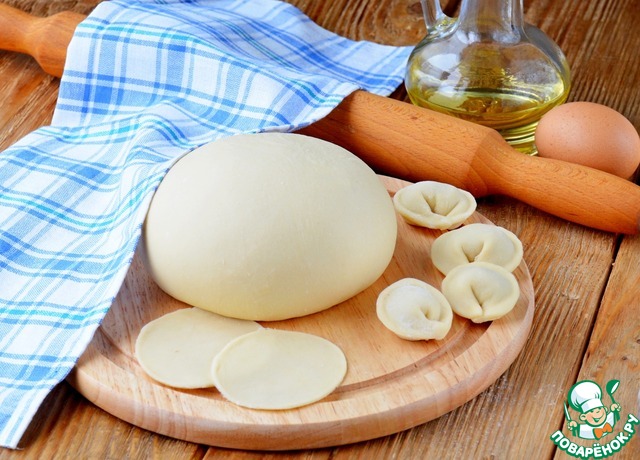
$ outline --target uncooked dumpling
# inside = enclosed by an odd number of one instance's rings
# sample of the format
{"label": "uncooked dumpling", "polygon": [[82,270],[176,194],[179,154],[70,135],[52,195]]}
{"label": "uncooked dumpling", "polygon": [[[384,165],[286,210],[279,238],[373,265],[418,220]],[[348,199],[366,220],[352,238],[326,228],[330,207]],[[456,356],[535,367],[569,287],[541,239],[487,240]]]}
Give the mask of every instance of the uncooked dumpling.
{"label": "uncooked dumpling", "polygon": [[444,295],[434,287],[423,281],[411,278],[407,278],[398,281],[385,288],[379,295],[377,301],[377,315],[381,322],[389,329],[401,338],[409,340],[416,340],[443,339],[451,328],[453,316],[452,309]]}
{"label": "uncooked dumpling", "polygon": [[143,256],[152,277],[166,293],[186,303],[227,316],[253,320],[280,320],[314,313],[346,300],[368,287],[384,272],[394,252],[397,230],[397,222],[392,201],[380,178],[361,160],[343,148],[325,141],[297,134],[265,133],[239,135],[210,143],[186,155],[170,170],[156,192],[150,207],[143,232]]}
{"label": "uncooked dumpling", "polygon": [[189,389],[210,387],[214,385],[210,370],[213,359],[230,341],[242,335],[262,328],[257,322],[228,318],[196,308],[185,308],[162,316],[146,324],[141,330],[135,344],[135,354],[142,369],[155,380],[169,386]]}
{"label": "uncooked dumpling", "polygon": [[408,223],[434,229],[451,229],[459,227],[475,210],[477,204],[475,198],[470,193],[449,184],[432,181],[422,181],[407,186],[396,192],[393,199],[396,210]]}
{"label": "uncooked dumpling", "polygon": [[490,321],[500,318],[510,312],[516,304],[520,295],[519,285],[514,275],[510,272],[499,266],[489,263],[476,262],[468,264],[461,265],[451,270],[442,282],[442,291],[456,314],[469,319],[476,323]]}
{"label": "uncooked dumpling", "polygon": [[445,275],[455,267],[473,262],[489,262],[500,266],[511,272],[520,264],[523,256],[523,248],[522,244],[515,234],[501,227],[489,224],[473,223],[444,233],[434,240],[431,247],[431,259],[436,268]]}
{"label": "uncooked dumpling", "polygon": [[238,405],[254,409],[278,410],[299,407],[318,401],[328,395],[342,382],[347,370],[347,361],[341,349],[331,342],[321,337],[305,333],[271,329],[263,329],[238,338],[227,345],[214,360],[212,367],[212,374],[216,387],[226,399]]}

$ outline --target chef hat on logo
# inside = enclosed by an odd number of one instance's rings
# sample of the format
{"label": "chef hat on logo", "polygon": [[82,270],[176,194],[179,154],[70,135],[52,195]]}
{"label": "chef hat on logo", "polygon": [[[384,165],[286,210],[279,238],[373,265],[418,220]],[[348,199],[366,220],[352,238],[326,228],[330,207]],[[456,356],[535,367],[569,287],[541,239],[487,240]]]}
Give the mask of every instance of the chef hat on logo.
{"label": "chef hat on logo", "polygon": [[589,381],[581,381],[573,386],[569,392],[570,402],[573,408],[583,413],[585,413],[595,408],[602,407],[604,406],[601,400],[602,394],[602,390],[597,383]]}

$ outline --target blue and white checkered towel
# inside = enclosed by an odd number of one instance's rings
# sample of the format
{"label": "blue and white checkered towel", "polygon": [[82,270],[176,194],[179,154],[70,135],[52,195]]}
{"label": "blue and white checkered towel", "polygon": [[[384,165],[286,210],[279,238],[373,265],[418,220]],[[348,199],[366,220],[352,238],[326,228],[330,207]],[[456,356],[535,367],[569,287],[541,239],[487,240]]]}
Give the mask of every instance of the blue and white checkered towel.
{"label": "blue and white checkered towel", "polygon": [[116,0],[100,4],[76,31],[70,47],[52,125],[37,130],[0,154],[0,445],[15,448],[46,394],[67,375],[85,349],[116,295],[129,267],[151,197],[166,171],[180,156],[196,147],[219,138],[244,132],[289,131],[309,124],[329,113],[346,95],[359,88],[386,96],[400,84],[409,49],[347,40],[320,28],[292,6],[274,0],[160,1]]}

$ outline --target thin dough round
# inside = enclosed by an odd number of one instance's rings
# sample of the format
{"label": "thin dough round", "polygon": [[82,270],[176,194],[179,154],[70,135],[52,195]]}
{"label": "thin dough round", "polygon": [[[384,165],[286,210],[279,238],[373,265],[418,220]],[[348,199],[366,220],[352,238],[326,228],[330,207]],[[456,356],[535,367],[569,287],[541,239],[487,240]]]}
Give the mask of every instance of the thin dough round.
{"label": "thin dough round", "polygon": [[174,165],[163,180],[153,198],[143,229],[142,255],[151,276],[164,291],[185,303],[231,317],[261,321],[281,320],[318,312],[348,299],[367,288],[380,277],[393,257],[397,234],[397,219],[391,198],[379,177],[359,158],[335,144],[299,134],[263,133],[239,135],[212,142],[189,153]]}
{"label": "thin dough round", "polygon": [[234,319],[221,316],[211,312],[192,307],[178,310],[151,321],[141,329],[135,344],[135,354],[142,369],[155,380],[168,386],[187,389],[212,387],[214,383],[210,372],[212,360],[230,341],[242,335],[262,329],[260,325],[252,321]]}
{"label": "thin dough round", "polygon": [[431,247],[431,258],[433,263],[439,271],[446,275],[455,267],[473,262],[486,262],[498,265],[511,272],[517,268],[523,257],[523,245],[516,235],[504,228],[492,224],[474,223],[444,233],[434,240]]}
{"label": "thin dough round", "polygon": [[445,230],[459,227],[476,209],[477,205],[476,201],[472,194],[449,184],[433,181],[420,181],[407,186],[399,190],[394,196],[393,200],[396,210],[405,220],[411,224],[429,228]]}
{"label": "thin dough round", "polygon": [[211,369],[215,385],[224,397],[235,404],[252,409],[278,410],[295,408],[315,402],[327,396],[342,382],[347,370],[347,361],[341,349],[331,342],[321,337],[300,332],[270,329],[262,329],[238,338],[227,345],[215,358]]}
{"label": "thin dough round", "polygon": [[384,325],[401,338],[408,340],[427,340],[434,339],[439,340],[445,337],[451,328],[453,316],[452,309],[444,295],[434,287],[423,281],[411,278],[406,278],[398,281],[385,288],[379,295],[377,301],[377,316]]}
{"label": "thin dough round", "polygon": [[448,300],[454,312],[477,323],[495,320],[501,318],[512,310],[520,297],[520,289],[517,279],[512,273],[497,265],[483,262],[476,262],[463,265],[453,268],[444,279],[441,286],[443,294]]}

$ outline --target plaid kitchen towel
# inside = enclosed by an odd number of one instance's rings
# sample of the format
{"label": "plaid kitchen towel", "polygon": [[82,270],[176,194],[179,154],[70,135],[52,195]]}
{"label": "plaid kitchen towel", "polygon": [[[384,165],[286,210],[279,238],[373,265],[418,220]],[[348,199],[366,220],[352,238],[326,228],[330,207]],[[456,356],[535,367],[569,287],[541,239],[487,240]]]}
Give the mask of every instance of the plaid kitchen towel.
{"label": "plaid kitchen towel", "polygon": [[85,349],[116,295],[129,267],[152,194],[169,167],[183,154],[209,141],[239,133],[294,130],[325,116],[348,94],[359,88],[386,96],[400,84],[409,49],[347,40],[319,27],[290,5],[273,0],[161,1],[104,1],[77,29],[68,51],[68,57],[51,126],[43,126],[0,154],[0,446],[15,447],[46,394],[67,375]]}

